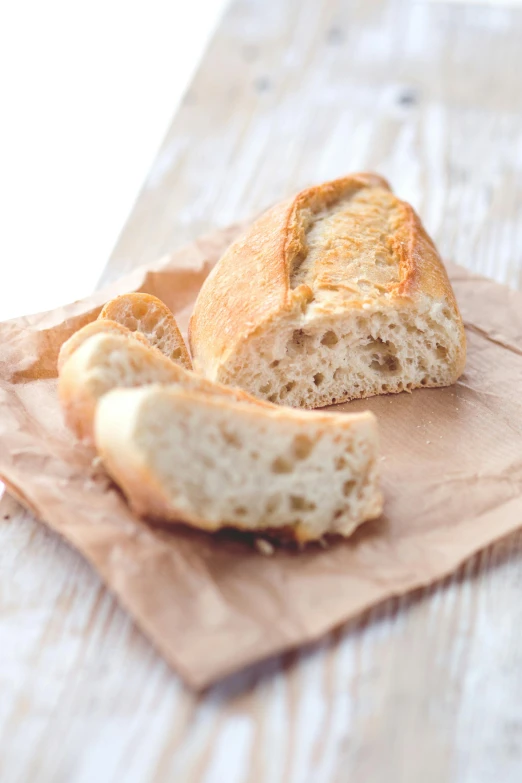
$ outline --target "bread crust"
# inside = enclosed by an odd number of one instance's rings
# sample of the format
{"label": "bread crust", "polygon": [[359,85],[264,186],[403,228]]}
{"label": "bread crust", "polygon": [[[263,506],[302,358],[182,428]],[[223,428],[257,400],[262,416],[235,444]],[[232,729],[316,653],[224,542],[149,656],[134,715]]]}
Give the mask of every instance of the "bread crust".
{"label": "bread crust", "polygon": [[[203,285],[197,300],[189,327],[189,340],[195,368],[213,380],[222,380],[222,369],[241,347],[276,321],[306,308],[314,301],[315,312],[320,314],[322,303],[315,301],[318,292],[308,281],[292,286],[292,276],[298,263],[308,252],[306,228],[312,218],[330,209],[343,200],[363,191],[367,203],[360,215],[361,227],[383,203],[393,217],[385,242],[398,271],[397,280],[386,284],[382,293],[388,306],[400,305],[415,309],[424,297],[443,301],[460,331],[460,348],[454,369],[455,379],[461,374],[465,361],[465,338],[461,318],[445,268],[436,249],[412,207],[394,196],[387,182],[376,174],[360,173],[309,188],[267,211],[227,250]],[[330,315],[364,307],[364,295],[345,301],[330,302],[324,312]],[[368,264],[365,273],[371,280],[376,271]],[[327,272],[323,270],[321,284],[325,289],[328,285]],[[356,257],[357,249],[345,243],[346,251]],[[333,273],[342,274],[342,270],[334,264]],[[383,239],[375,235],[375,241]]]}

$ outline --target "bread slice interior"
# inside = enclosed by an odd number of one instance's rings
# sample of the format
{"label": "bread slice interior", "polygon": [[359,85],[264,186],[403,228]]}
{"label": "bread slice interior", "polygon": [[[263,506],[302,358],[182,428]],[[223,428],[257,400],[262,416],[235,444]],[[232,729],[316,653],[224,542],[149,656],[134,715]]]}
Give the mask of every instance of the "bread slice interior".
{"label": "bread slice interior", "polygon": [[314,408],[352,399],[425,387],[443,386],[453,383],[460,372],[460,349],[461,332],[444,302],[431,302],[426,296],[425,307],[369,305],[367,309],[363,306],[333,317],[315,314],[313,306],[304,313],[293,314],[252,338],[239,352],[233,363],[220,374],[220,381],[234,384],[274,403]]}
{"label": "bread slice interior", "polygon": [[72,355],[86,340],[95,335],[100,334],[115,334],[136,340],[145,346],[150,347],[150,343],[144,335],[137,331],[131,331],[126,327],[115,321],[99,318],[99,319],[88,323],[84,326],[72,334],[70,338],[63,343],[60,349],[57,365],[58,371],[60,373],[64,365]]}
{"label": "bread slice interior", "polygon": [[180,520],[207,530],[216,530],[230,525],[241,529],[289,531],[300,540],[315,540],[328,532],[349,536],[359,524],[380,514],[382,503],[377,481],[377,429],[375,417],[371,413],[353,414],[303,413],[285,408],[263,407],[242,403],[226,397],[214,397],[177,386],[156,386],[140,389],[114,390],[101,399],[96,413],[95,432],[96,446],[106,468],[125,493],[137,513],[162,519]]}
{"label": "bread slice interior", "polygon": [[59,377],[58,392],[67,425],[81,439],[92,443],[94,417],[96,406],[101,397],[116,388],[138,387],[156,383],[173,384],[214,395],[221,395],[260,406],[270,405],[252,397],[242,390],[217,384],[174,363],[158,350],[116,333],[99,333],[85,339],[63,365]]}
{"label": "bread slice interior", "polygon": [[173,361],[188,369],[192,369],[192,363],[185,343],[181,334],[174,316],[167,306],[159,299],[152,295],[138,292],[121,295],[107,302],[100,313],[99,318],[104,319],[110,319],[123,325],[132,332],[139,332],[145,336],[151,346],[156,348]]}

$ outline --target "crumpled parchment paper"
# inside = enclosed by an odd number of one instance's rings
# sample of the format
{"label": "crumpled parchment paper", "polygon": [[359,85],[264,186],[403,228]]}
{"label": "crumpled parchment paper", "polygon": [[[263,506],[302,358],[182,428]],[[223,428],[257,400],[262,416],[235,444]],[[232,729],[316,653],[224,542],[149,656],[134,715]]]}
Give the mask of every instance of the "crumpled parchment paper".
{"label": "crumpled parchment paper", "polygon": [[96,316],[104,302],[115,294],[138,289],[160,296],[172,309],[184,329],[201,283],[239,228],[231,227],[195,242],[150,267],[144,267],[82,301],[48,312],[0,324],[0,475],[13,495],[85,556],[164,657],[192,687],[200,688],[260,658],[309,641],[383,599],[432,583],[448,574],[474,553],[522,524],[522,295],[453,265],[448,269],[467,328],[468,360],[465,374],[453,388],[426,390],[344,404],[337,409],[355,411],[370,408],[379,418],[382,445],[381,471],[385,502],[383,518],[364,525],[349,541],[332,541],[326,549],[312,545],[301,551],[282,546],[270,557],[262,555],[248,538],[232,534],[209,535],[178,526],[152,526],[132,515],[119,491],[92,461],[94,453],[76,442],[64,426],[56,394],[56,360],[60,345],[71,333]]}

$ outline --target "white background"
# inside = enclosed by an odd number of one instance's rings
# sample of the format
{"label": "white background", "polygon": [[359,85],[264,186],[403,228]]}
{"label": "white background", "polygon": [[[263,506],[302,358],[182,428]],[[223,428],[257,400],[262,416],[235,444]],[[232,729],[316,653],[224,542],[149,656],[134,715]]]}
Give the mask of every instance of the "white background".
{"label": "white background", "polygon": [[51,308],[88,294],[94,287],[136,197],[172,117],[228,0],[10,0],[0,5],[0,319]]}

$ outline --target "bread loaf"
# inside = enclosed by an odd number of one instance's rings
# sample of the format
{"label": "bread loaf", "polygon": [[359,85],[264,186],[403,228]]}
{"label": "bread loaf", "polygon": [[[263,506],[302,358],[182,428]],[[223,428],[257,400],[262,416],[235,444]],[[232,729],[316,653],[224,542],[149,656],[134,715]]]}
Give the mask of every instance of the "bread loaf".
{"label": "bread loaf", "polygon": [[179,386],[155,386],[139,389],[117,389],[103,396],[98,403],[95,421],[95,443],[105,467],[126,495],[132,508],[140,515],[186,523],[210,531],[229,526],[251,531],[268,529],[291,534],[301,541],[316,539],[327,533],[349,536],[359,524],[380,514],[382,502],[377,483],[377,427],[373,414],[305,413],[275,406],[260,406],[236,401],[231,397],[210,395]]}
{"label": "bread loaf", "polygon": [[225,253],[202,287],[191,319],[189,335],[195,369],[214,381],[238,386],[259,397],[277,403],[312,408],[371,395],[452,384],[462,373],[465,361],[465,337],[461,317],[441,259],[412,207],[397,198],[382,177],[361,173],[308,189],[265,213]]}

